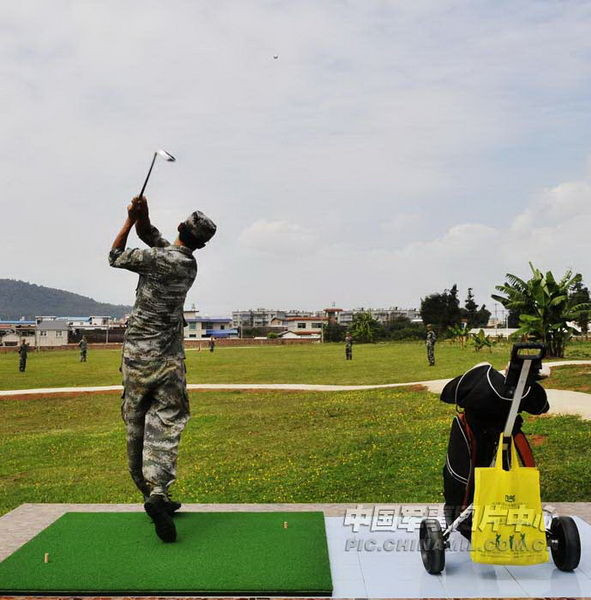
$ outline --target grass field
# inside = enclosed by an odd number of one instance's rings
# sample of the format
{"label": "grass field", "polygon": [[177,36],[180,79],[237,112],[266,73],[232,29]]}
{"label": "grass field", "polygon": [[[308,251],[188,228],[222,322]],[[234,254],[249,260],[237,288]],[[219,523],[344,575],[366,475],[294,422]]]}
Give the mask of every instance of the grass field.
{"label": "grass field", "polygon": [[[427,502],[442,500],[441,472],[453,408],[439,402],[436,396],[419,389],[405,389],[331,393],[210,391],[191,394],[193,417],[183,437],[176,495],[186,502]],[[124,432],[117,394],[82,395],[0,400],[0,514],[24,502],[136,502],[140,500],[127,475]],[[187,353],[188,381],[198,383],[319,383],[352,384],[401,382],[452,377],[485,360],[500,368],[507,362],[509,346],[496,346],[492,354],[445,344],[437,346],[437,367],[428,368],[422,343],[391,343],[355,346],[353,362],[345,362],[342,344],[217,349],[215,353],[191,351]],[[543,499],[550,501],[591,501],[591,422],[569,416],[529,418],[526,430],[531,433],[542,472]],[[79,363],[76,351],[32,353],[25,375],[18,372],[16,354],[0,354],[0,389],[119,384],[119,351],[91,351],[88,363]],[[556,367],[546,386],[591,392],[591,367]],[[567,357],[589,357],[589,345],[572,344]]]}
{"label": "grass field", "polygon": [[[494,346],[492,353],[485,351],[477,353],[470,348],[463,349],[449,343],[438,344],[436,351],[436,367],[428,367],[424,345],[420,342],[400,342],[358,345],[354,347],[354,361],[345,361],[343,345],[339,344],[229,348],[219,347],[215,352],[188,350],[186,363],[188,383],[300,383],[323,384],[376,384],[406,382],[454,377],[479,362],[488,361],[498,368],[504,367],[509,357],[510,346],[505,344]],[[16,353],[0,354],[0,389],[16,389],[94,385],[116,385],[122,383],[119,372],[120,350],[90,350],[88,363],[79,363],[77,351],[31,352],[25,374],[18,372],[18,357]],[[573,343],[568,348],[566,358],[591,358],[591,343]]]}
{"label": "grass field", "polygon": [[[508,359],[510,347],[506,345],[497,345],[491,353],[484,351],[477,353],[469,348],[464,349],[448,343],[439,344],[436,351],[436,367],[428,367],[424,344],[419,342],[356,345],[354,349],[354,361],[345,361],[343,344],[230,348],[219,347],[215,352],[188,350],[186,363],[188,383],[259,383],[376,384],[406,382],[454,377],[480,361],[489,361],[496,367],[503,367]],[[122,383],[119,372],[120,354],[118,350],[90,350],[87,363],[79,363],[77,351],[67,351],[31,353],[25,373],[18,373],[18,357],[16,353],[0,354],[0,389],[18,389],[48,387],[63,387],[87,385],[114,385]]]}
{"label": "grass field", "polygon": [[[454,408],[440,402],[436,396],[419,390],[405,389],[331,393],[269,392],[201,392],[191,394],[193,416],[182,439],[176,496],[185,502],[419,502],[442,501],[441,472]],[[136,502],[140,500],[126,472],[124,428],[119,415],[119,398],[115,394],[4,400],[0,401],[0,514],[26,502]],[[526,431],[535,435],[535,452],[541,468],[543,498],[548,501],[591,501],[591,423],[572,416],[528,418]]]}
{"label": "grass field", "polygon": [[565,365],[567,366],[556,367],[552,368],[551,377],[544,381],[545,387],[549,388],[570,390],[587,393],[591,393],[591,365]]}

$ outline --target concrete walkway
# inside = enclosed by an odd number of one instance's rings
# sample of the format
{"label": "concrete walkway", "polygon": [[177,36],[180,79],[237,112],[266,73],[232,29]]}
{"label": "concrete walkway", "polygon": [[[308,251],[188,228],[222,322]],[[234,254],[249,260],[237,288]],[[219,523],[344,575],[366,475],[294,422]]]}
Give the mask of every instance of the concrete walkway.
{"label": "concrete walkway", "polygon": [[[363,385],[296,384],[271,384],[255,383],[233,384],[188,384],[188,390],[270,390],[322,392],[329,391],[358,391],[376,389],[385,389],[418,386],[424,387],[431,393],[440,394],[445,385],[450,379],[430,380],[387,384]],[[591,420],[591,394],[567,390],[546,389],[550,406],[550,414],[566,414],[579,415],[585,419]],[[119,385],[112,386],[90,386],[12,390],[0,390],[0,398],[42,395],[55,395],[89,393],[122,392],[123,388]],[[573,365],[591,365],[591,360],[573,360],[569,361],[554,361],[546,362],[544,366],[551,367]]]}

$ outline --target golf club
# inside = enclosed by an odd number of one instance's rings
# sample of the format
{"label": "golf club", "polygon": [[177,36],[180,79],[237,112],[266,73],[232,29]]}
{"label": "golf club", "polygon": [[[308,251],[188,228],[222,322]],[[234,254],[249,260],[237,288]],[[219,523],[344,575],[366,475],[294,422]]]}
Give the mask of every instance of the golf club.
{"label": "golf club", "polygon": [[140,199],[142,197],[151,174],[154,165],[157,157],[159,155],[169,162],[175,162],[176,158],[164,150],[160,149],[155,152],[147,175],[142,188],[139,195]]}

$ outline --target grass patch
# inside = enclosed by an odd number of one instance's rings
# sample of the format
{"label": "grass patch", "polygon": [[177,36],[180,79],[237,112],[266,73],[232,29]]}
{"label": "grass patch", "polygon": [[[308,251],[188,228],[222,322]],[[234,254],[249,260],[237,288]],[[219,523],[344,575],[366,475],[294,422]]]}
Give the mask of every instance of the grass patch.
{"label": "grass patch", "polygon": [[[186,362],[188,383],[299,383],[348,385],[398,383],[455,377],[480,362],[487,361],[502,370],[508,361],[512,345],[503,343],[495,346],[492,352],[484,351],[477,353],[469,347],[463,348],[448,342],[437,343],[436,352],[436,367],[428,367],[424,343],[420,342],[389,342],[385,343],[355,345],[353,361],[345,361],[343,345],[330,343],[295,346],[277,346],[230,348],[218,347],[215,352],[188,350]],[[26,373],[18,373],[18,354],[14,353],[0,354],[0,389],[25,389],[30,388],[117,385],[121,383],[120,369],[120,350],[90,350],[87,363],[80,363],[78,351],[34,352],[30,353]],[[591,342],[575,342],[568,347],[566,358],[591,358]]]}
{"label": "grass patch", "polygon": [[[183,436],[175,495],[185,502],[229,503],[320,502],[431,502],[443,500],[441,474],[454,409],[427,392],[405,389],[331,393],[231,392],[202,392],[191,394],[193,416]],[[124,431],[117,395],[83,395],[75,397],[0,401],[0,514],[26,502],[140,502],[140,498],[127,474]],[[545,441],[534,450],[542,473],[542,496],[545,501],[591,501],[591,423],[572,416],[529,418],[525,429]]]}
{"label": "grass patch", "polygon": [[[445,343],[438,344],[436,351],[436,367],[428,367],[424,343],[418,342],[390,342],[390,343],[355,345],[353,361],[345,361],[343,344],[316,344],[297,346],[277,346],[234,348],[219,347],[215,352],[188,350],[186,362],[188,383],[298,383],[355,385],[405,382],[454,377],[479,362],[488,361],[498,368],[506,364],[511,349],[505,345],[496,346],[492,353],[486,352],[476,353],[471,349]],[[0,389],[15,389],[104,385],[116,385],[122,383],[119,370],[120,350],[96,350],[89,352],[88,363],[79,363],[78,351],[31,352],[25,373],[18,373],[18,357],[16,353],[0,354]]]}
{"label": "grass patch", "polygon": [[565,358],[570,359],[591,359],[591,342],[587,341],[577,340],[569,343],[566,349]]}
{"label": "grass patch", "polygon": [[553,367],[551,371],[551,376],[543,382],[544,387],[551,389],[560,389],[571,390],[580,392],[591,393],[591,365],[569,365],[558,367]]}

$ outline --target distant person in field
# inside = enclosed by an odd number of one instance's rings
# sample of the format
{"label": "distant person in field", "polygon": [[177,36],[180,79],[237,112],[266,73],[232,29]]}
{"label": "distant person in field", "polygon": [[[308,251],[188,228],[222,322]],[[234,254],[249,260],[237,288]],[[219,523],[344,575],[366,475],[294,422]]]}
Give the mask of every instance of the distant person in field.
{"label": "distant person in field", "polygon": [[[139,281],[136,291],[136,300],[128,322],[123,347],[121,368],[124,388],[122,414],[127,430],[127,449],[129,469],[133,480],[144,497],[144,508],[155,524],[156,534],[165,542],[176,541],[176,529],[172,517],[181,505],[171,500],[168,494],[170,485],[175,481],[178,450],[181,434],[190,417],[183,344],[183,309],[187,293],[193,283],[197,273],[197,264],[193,255],[195,250],[203,248],[216,232],[216,225],[200,211],[196,211],[178,225],[178,237],[171,245],[150,222],[147,201],[142,197],[133,199],[127,209],[128,215],[122,228],[115,238],[109,257],[109,265],[139,273]],[[146,249],[126,249],[128,235],[135,223],[138,236],[150,247]]]}
{"label": "distant person in field", "polygon": [[345,337],[345,350],[346,360],[352,360],[352,355],[353,339],[350,333],[347,333]]}
{"label": "distant person in field", "polygon": [[86,339],[84,335],[79,343],[80,353],[80,362],[87,362],[87,354],[88,344]]}
{"label": "distant person in field", "polygon": [[215,344],[215,340],[213,336],[211,336],[209,342],[209,348],[210,352],[214,352],[216,343]]}
{"label": "distant person in field", "polygon": [[426,336],[426,345],[427,355],[429,366],[435,366],[435,345],[437,337],[432,325],[428,324],[426,327],[427,331]]}
{"label": "distant person in field", "polygon": [[28,353],[30,347],[25,339],[21,339],[21,344],[18,349],[19,357],[19,372],[25,372],[26,368]]}

